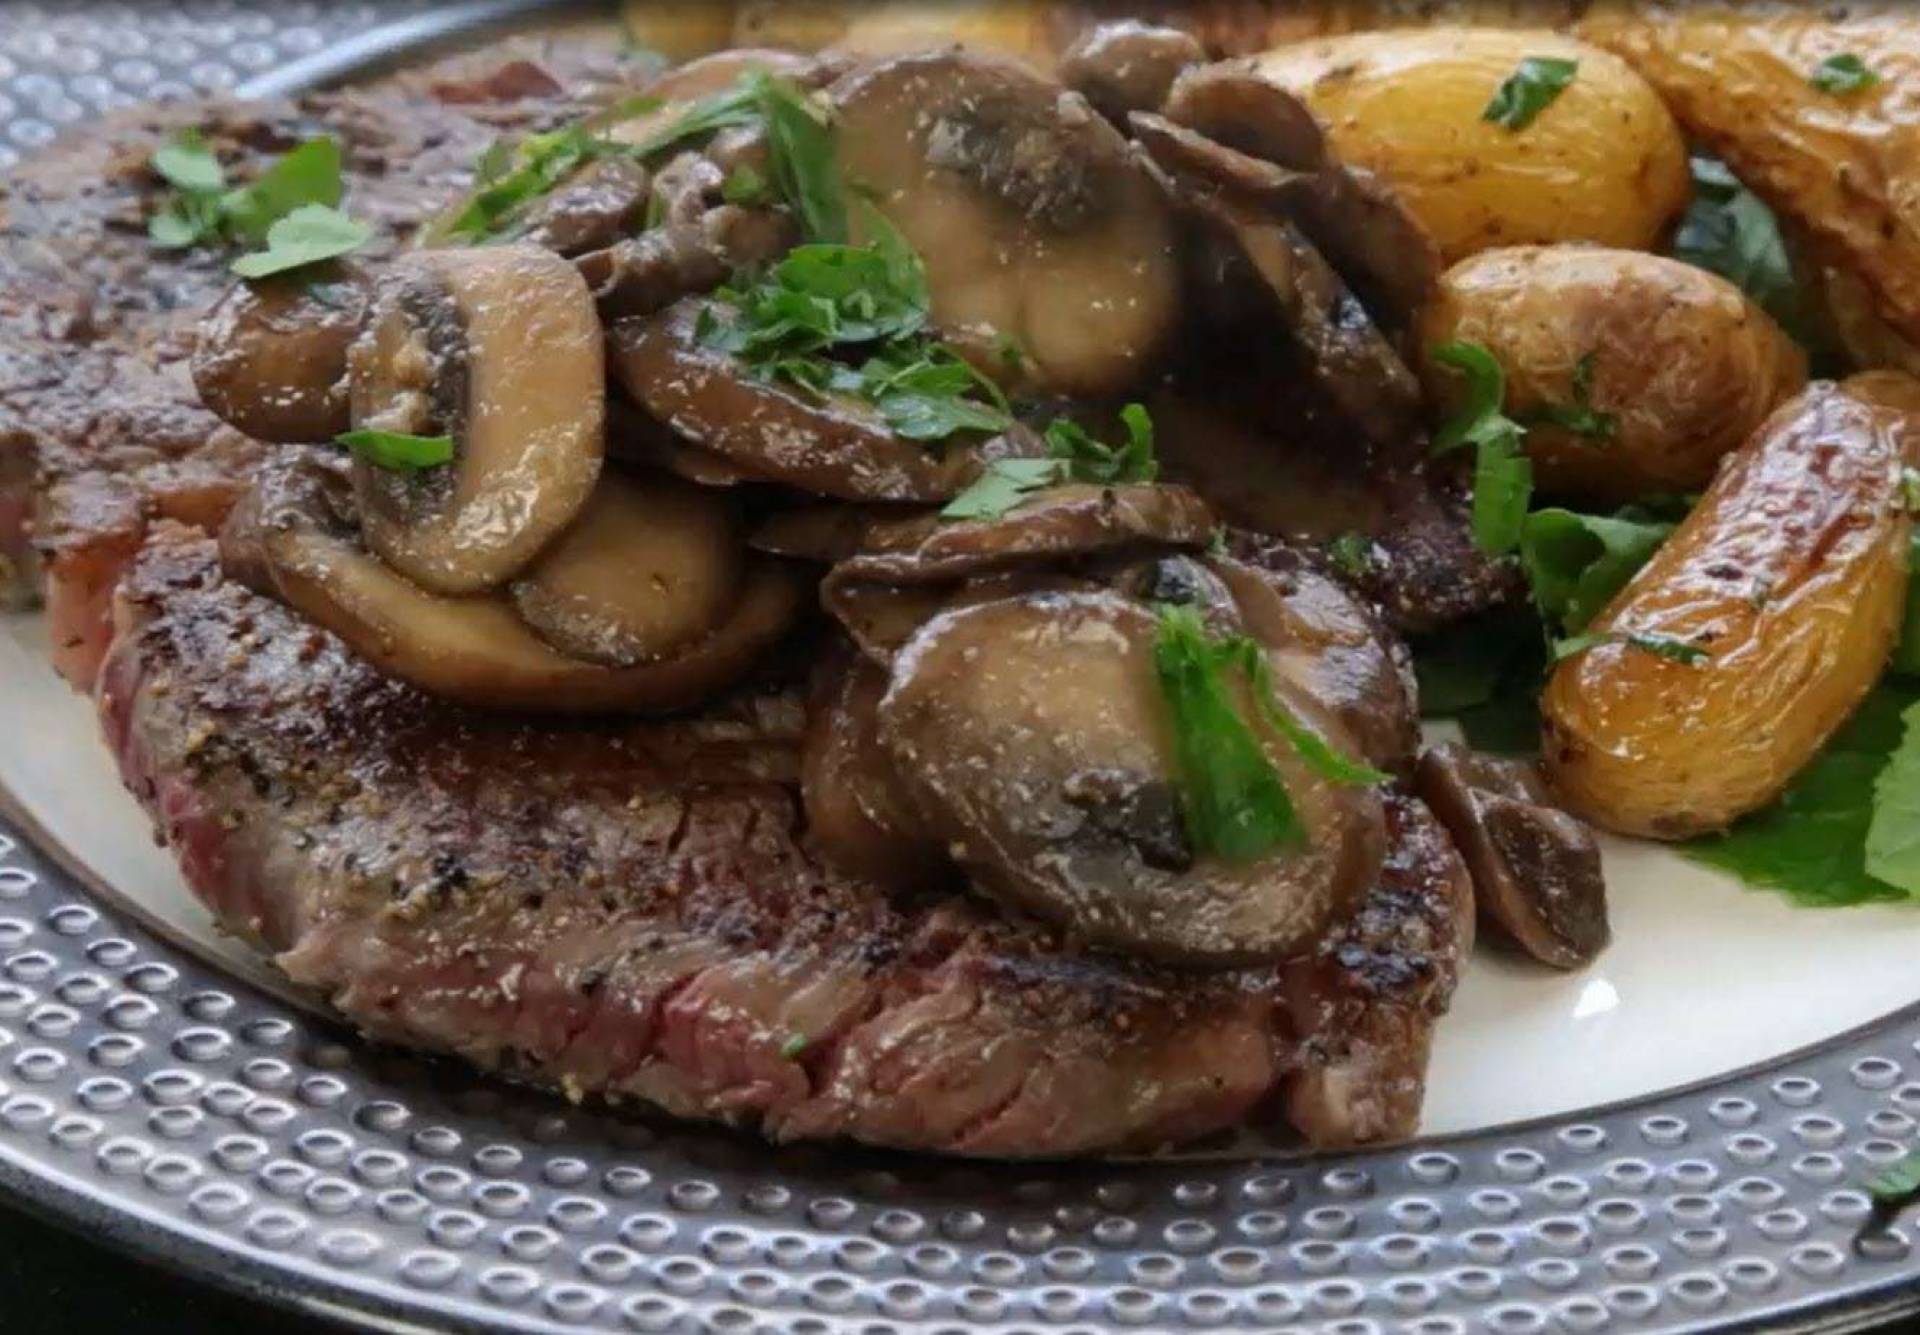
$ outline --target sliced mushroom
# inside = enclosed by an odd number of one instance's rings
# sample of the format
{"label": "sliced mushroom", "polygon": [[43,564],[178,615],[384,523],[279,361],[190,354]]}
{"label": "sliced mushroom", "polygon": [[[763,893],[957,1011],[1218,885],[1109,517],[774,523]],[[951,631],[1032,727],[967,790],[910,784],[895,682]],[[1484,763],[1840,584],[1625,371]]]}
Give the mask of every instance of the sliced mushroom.
{"label": "sliced mushroom", "polygon": [[1481,918],[1536,960],[1562,970],[1580,967],[1595,958],[1611,939],[1600,856],[1594,834],[1584,823],[1556,806],[1543,776],[1533,763],[1479,755],[1455,743],[1445,743],[1422,754],[1417,774],[1417,789],[1453,837],[1470,870]]}
{"label": "sliced mushroom", "polygon": [[842,644],[825,656],[817,669],[801,766],[801,791],[810,834],[827,858],[842,869],[892,887],[911,889],[944,880],[949,865],[940,842],[928,836],[903,794],[891,758],[876,736],[878,707],[889,681],[887,671]]}
{"label": "sliced mushroom", "polygon": [[654,179],[646,167],[629,157],[608,156],[590,163],[558,188],[535,202],[525,214],[522,239],[568,258],[610,247],[644,223]]}
{"label": "sliced mushroom", "polygon": [[1285,213],[1260,201],[1260,184],[1276,169],[1202,139],[1158,117],[1135,114],[1134,123],[1142,145],[1189,216],[1198,222],[1210,244],[1203,253],[1201,281],[1221,297],[1224,310],[1244,309],[1255,321],[1278,317],[1305,356],[1314,378],[1348,419],[1376,445],[1405,444],[1416,433],[1423,405],[1418,381],[1337,272]]}
{"label": "sliced mushroom", "polygon": [[1181,30],[1126,19],[1094,25],[1062,53],[1056,70],[1064,84],[1082,94],[1100,113],[1124,131],[1130,111],[1159,111],[1181,72],[1205,62],[1206,52],[1195,36]]}
{"label": "sliced mushroom", "polygon": [[[1302,821],[1304,839],[1247,863],[1228,863],[1195,850],[1183,821],[1168,714],[1157,683],[1153,649],[1159,621],[1149,609],[1115,592],[1030,594],[943,613],[920,629],[898,657],[880,712],[880,735],[919,811],[983,891],[1059,924],[1094,945],[1189,965],[1224,967],[1277,960],[1310,946],[1374,879],[1384,855],[1384,818],[1379,795],[1370,789],[1336,786],[1315,774],[1278,736],[1261,737]],[[1337,748],[1351,750],[1339,729],[1291,679],[1276,673],[1282,704]]]}
{"label": "sliced mushroom", "polygon": [[1208,566],[1232,594],[1246,630],[1333,712],[1358,745],[1360,755],[1374,765],[1404,775],[1411,773],[1419,740],[1419,715],[1410,655],[1379,619],[1337,582],[1316,570],[1303,556],[1276,548],[1262,567],[1224,557],[1209,558]]}
{"label": "sliced mushroom", "polygon": [[885,516],[874,508],[840,503],[820,503],[779,510],[763,518],[747,538],[749,547],[770,555],[830,565],[855,555],[862,547],[867,530]]}
{"label": "sliced mushroom", "polygon": [[925,260],[935,324],[955,345],[982,350],[1009,338],[1023,353],[1023,370],[1037,391],[1091,397],[1119,393],[1151,371],[1179,316],[1179,275],[1170,213],[1152,183],[1131,159],[1123,138],[1081,99],[1011,59],[954,49],[894,57],[858,68],[832,87],[845,175],[873,191],[878,205]]}
{"label": "sliced mushroom", "polygon": [[581,515],[510,588],[521,617],[549,644],[574,658],[621,668],[675,657],[723,622],[739,597],[746,555],[733,509],[720,494],[664,475],[636,479],[608,472]]}
{"label": "sliced mushroom", "polygon": [[255,439],[278,443],[327,442],[350,426],[347,368],[349,347],[360,332],[369,299],[370,281],[365,271],[348,261],[337,261],[320,270],[237,285],[205,316],[191,361],[192,377],[203,403],[226,422]]}
{"label": "sliced mushroom", "polygon": [[368,328],[350,352],[354,426],[453,438],[456,456],[448,466],[410,472],[385,469],[363,458],[355,464],[355,481],[368,545],[398,571],[434,593],[466,594],[497,587],[524,568],[583,509],[599,475],[604,451],[605,369],[603,338],[585,283],[566,261],[536,246],[417,251],[397,259],[376,299]]}
{"label": "sliced mushroom", "polygon": [[876,408],[850,396],[813,397],[795,387],[755,376],[735,355],[706,345],[699,336],[702,302],[689,298],[650,320],[626,322],[614,329],[610,342],[619,382],[641,407],[690,443],[725,458],[757,477],[826,496],[865,501],[940,501],[952,498],[979,474],[985,460],[1033,448],[1017,438],[1005,437],[975,445],[950,443],[937,447],[899,437]]}
{"label": "sliced mushroom", "polygon": [[937,515],[875,523],[866,530],[860,551],[837,564],[822,583],[821,600],[868,655],[888,661],[904,640],[937,610],[954,604],[954,591],[965,582],[1010,572],[1043,573],[1050,567],[1143,551],[1205,547],[1217,529],[1213,513],[1196,494],[1182,487],[1144,484],[1116,487],[1075,484],[1044,491],[994,519],[949,521]]}
{"label": "sliced mushroom", "polygon": [[448,597],[426,591],[394,571],[362,546],[355,502],[347,479],[309,458],[294,456],[271,460],[257,477],[258,552],[281,598],[310,621],[332,632],[379,670],[441,698],[469,706],[547,713],[665,712],[692,707],[737,682],[796,621],[804,596],[800,582],[783,566],[765,563],[748,572],[732,612],[706,636],[673,658],[630,668],[610,668],[567,657],[543,642],[517,616],[511,602],[500,596]]}
{"label": "sliced mushroom", "polygon": [[607,458],[647,468],[660,469],[704,487],[735,487],[754,480],[752,474],[724,457],[682,440],[667,423],[656,421],[623,399],[607,399]]}
{"label": "sliced mushroom", "polygon": [[1385,183],[1362,169],[1346,166],[1333,154],[1315,117],[1297,97],[1259,75],[1249,61],[1229,61],[1189,69],[1180,76],[1167,97],[1163,115],[1238,153],[1288,170],[1273,197],[1362,298],[1379,322],[1398,335],[1410,329],[1413,316],[1433,295],[1443,266],[1438,247],[1426,230]]}

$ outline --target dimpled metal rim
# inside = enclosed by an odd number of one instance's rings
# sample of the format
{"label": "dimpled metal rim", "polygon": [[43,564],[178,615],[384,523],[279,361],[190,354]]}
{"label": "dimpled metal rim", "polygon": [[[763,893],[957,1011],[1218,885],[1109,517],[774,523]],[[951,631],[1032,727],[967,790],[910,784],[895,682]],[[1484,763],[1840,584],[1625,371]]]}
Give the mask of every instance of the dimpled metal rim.
{"label": "dimpled metal rim", "polygon": [[[158,1260],[310,1310],[379,1326],[406,1319],[485,1328],[886,1335],[897,1332],[1318,1329],[1332,1335],[1659,1331],[1754,1325],[1836,1328],[1920,1309],[1920,1265],[1903,1226],[1855,1244],[1869,1205],[1860,1183],[1912,1146],[1920,1110],[1920,1013],[1907,1012],[1764,1070],[1578,1118],[1356,1155],[1217,1164],[973,1165],[849,1150],[779,1149],[719,1132],[625,1121],[482,1079],[460,1067],[367,1047],[338,1028],[243,986],[87,898],[77,883],[0,822],[0,1183],[49,1211]],[[288,84],[523,5],[324,4],[42,5],[0,1],[0,170],[71,122],[132,100]]]}

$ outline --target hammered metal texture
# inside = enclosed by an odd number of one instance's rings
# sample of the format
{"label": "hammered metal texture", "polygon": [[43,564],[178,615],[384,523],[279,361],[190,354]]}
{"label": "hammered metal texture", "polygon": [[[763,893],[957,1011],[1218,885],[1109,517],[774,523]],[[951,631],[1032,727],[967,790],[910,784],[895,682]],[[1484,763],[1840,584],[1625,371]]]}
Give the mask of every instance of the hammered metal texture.
{"label": "hammered metal texture", "polygon": [[[1263,1162],[1059,1166],[959,1164],[854,1151],[778,1150],[728,1134],[623,1120],[482,1080],[454,1066],[378,1050],[223,975],[96,904],[15,833],[0,825],[0,1181],[155,1257],[334,1312],[516,1329],[750,1332],[815,1335],[990,1331],[1317,1330],[1332,1335],[1664,1331],[1836,1315],[1916,1298],[1920,1265],[1903,1228],[1854,1241],[1869,1205],[1859,1183],[1913,1145],[1920,1110],[1920,1018],[1907,1014],[1775,1068],[1577,1120],[1359,1155]],[[0,5],[0,168],[72,121],[132,99],[230,88],[416,5]]]}

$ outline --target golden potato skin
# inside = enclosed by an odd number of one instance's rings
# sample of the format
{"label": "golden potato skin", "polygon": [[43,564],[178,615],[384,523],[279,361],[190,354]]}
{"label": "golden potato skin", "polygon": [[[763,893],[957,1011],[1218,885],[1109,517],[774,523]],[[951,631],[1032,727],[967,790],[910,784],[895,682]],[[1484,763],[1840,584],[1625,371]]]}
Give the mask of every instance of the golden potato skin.
{"label": "golden potato skin", "polygon": [[1692,665],[1616,640],[1570,656],[1555,669],[1541,702],[1547,772],[1569,809],[1600,826],[1626,834],[1673,840],[1718,830],[1770,801],[1852,713],[1884,670],[1903,613],[1911,519],[1902,500],[1901,470],[1920,456],[1920,382],[1897,372],[1873,372],[1838,385],[1819,381],[1777,411],[1730,461],[1689,517],[1589,628],[1599,634],[1662,636],[1704,648],[1710,657]]}
{"label": "golden potato skin", "polygon": [[[1304,99],[1325,125],[1334,147],[1345,160],[1384,176],[1434,236],[1448,262],[1500,245],[1585,241],[1627,249],[1657,249],[1688,202],[1691,188],[1686,152],[1676,124],[1651,88],[1619,58],[1554,33],[1455,28],[1433,28],[1359,34],[1287,45],[1254,58],[1261,73]],[[1575,59],[1580,65],[1574,81],[1525,128],[1513,131],[1481,117],[1501,83],[1530,55]]]}
{"label": "golden potato skin", "polygon": [[[1864,13],[1836,23],[1820,12],[1756,19],[1718,9],[1681,10],[1661,19],[1612,14],[1591,18],[1582,27],[1583,36],[1623,56],[1659,90],[1689,134],[1723,158],[1741,179],[1809,239],[1819,260],[1857,274],[1885,322],[1906,339],[1920,342],[1920,24],[1904,6],[1898,13]],[[1843,97],[1818,90],[1809,77],[1824,59],[1841,53],[1856,55],[1881,79],[1878,84]]]}
{"label": "golden potato skin", "polygon": [[[1805,386],[1806,357],[1775,322],[1727,280],[1680,262],[1642,252],[1580,246],[1526,246],[1485,251],[1450,268],[1422,320],[1422,372],[1437,403],[1448,404],[1460,393],[1460,378],[1432,361],[1432,349],[1456,339],[1485,345],[1507,372],[1507,413],[1530,426],[1526,443],[1540,489],[1555,496],[1613,505],[1654,494],[1699,491],[1711,480],[1720,458],[1743,443],[1775,407]],[[1537,418],[1544,407],[1575,404],[1575,369],[1591,356],[1590,405],[1615,419],[1611,437],[1586,436]]]}

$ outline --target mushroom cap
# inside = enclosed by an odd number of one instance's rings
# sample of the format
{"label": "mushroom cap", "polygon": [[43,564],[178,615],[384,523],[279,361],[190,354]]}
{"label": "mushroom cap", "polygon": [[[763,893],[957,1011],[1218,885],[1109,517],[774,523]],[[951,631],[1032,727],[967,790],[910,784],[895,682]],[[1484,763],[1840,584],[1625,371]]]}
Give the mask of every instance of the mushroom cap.
{"label": "mushroom cap", "polygon": [[448,466],[404,473],[357,459],[355,481],[367,544],[400,573],[433,592],[462,595],[497,587],[519,572],[582,511],[598,479],[604,454],[605,362],[602,333],[586,284],[568,262],[537,246],[516,246],[416,251],[396,259],[374,302],[369,325],[351,352],[353,419],[356,427],[453,436],[456,457]]}
{"label": "mushroom cap", "polygon": [[[880,711],[880,735],[918,810],[984,892],[1065,927],[1084,940],[1115,950],[1198,967],[1230,967],[1277,960],[1310,948],[1378,873],[1384,854],[1384,816],[1377,791],[1334,785],[1314,772],[1262,722],[1253,725],[1294,803],[1306,836],[1300,847],[1282,847],[1249,864],[1232,864],[1195,852],[1187,837],[1175,774],[1171,728],[1155,670],[1156,615],[1116,592],[1031,593],[944,612],[921,628],[898,656]],[[1283,706],[1336,746],[1351,750],[1318,705],[1289,679],[1275,674]]]}
{"label": "mushroom cap", "polygon": [[270,460],[255,479],[256,498],[243,510],[259,527],[249,534],[229,527],[222,540],[237,553],[256,555],[281,599],[383,672],[437,696],[463,705],[541,713],[666,712],[692,707],[738,681],[796,621],[804,596],[800,583],[784,565],[763,562],[747,573],[734,609],[712,632],[671,659],[635,667],[611,668],[567,657],[544,642],[521,621],[508,599],[493,595],[454,597],[427,592],[394,571],[362,546],[354,498],[346,478],[309,456],[294,455]]}
{"label": "mushroom cap", "polygon": [[998,451],[954,441],[937,448],[899,436],[876,407],[848,395],[814,397],[793,386],[757,377],[737,356],[701,342],[698,330],[703,301],[690,297],[651,318],[617,324],[610,340],[615,369],[625,390],[648,413],[690,443],[719,456],[756,477],[826,496],[859,501],[930,502],[951,499],[979,474],[983,461]]}
{"label": "mushroom cap", "polygon": [[510,588],[519,615],[544,640],[571,657],[612,666],[630,666],[673,658],[724,622],[739,598],[747,558],[734,509],[720,494],[668,476],[631,477],[608,472],[581,515]]}
{"label": "mushroom cap", "polygon": [[1456,743],[1443,743],[1422,754],[1417,773],[1417,789],[1452,836],[1470,870],[1481,918],[1535,959],[1558,969],[1573,969],[1592,961],[1610,940],[1606,892],[1597,842],[1590,827],[1554,805],[1546,780],[1534,763],[1477,754]]}
{"label": "mushroom cap", "polygon": [[190,365],[195,386],[204,404],[233,427],[256,439],[276,443],[327,443],[350,426],[347,374],[348,350],[360,331],[372,283],[364,270],[349,261],[336,261],[323,270],[236,284],[202,319]]}
{"label": "mushroom cap", "polygon": [[985,350],[999,337],[1015,340],[1035,390],[1090,397],[1120,393],[1150,372],[1179,317],[1179,277],[1172,218],[1156,188],[1131,159],[1124,138],[1080,97],[1005,57],[953,49],[894,57],[858,67],[831,86],[846,179],[867,191],[925,262],[934,324],[957,347]]}
{"label": "mushroom cap", "polygon": [[1124,19],[1096,24],[1080,35],[1061,55],[1056,70],[1063,83],[1083,95],[1103,115],[1122,128],[1130,111],[1158,111],[1181,72],[1206,61],[1206,50],[1194,36],[1180,29]]}

